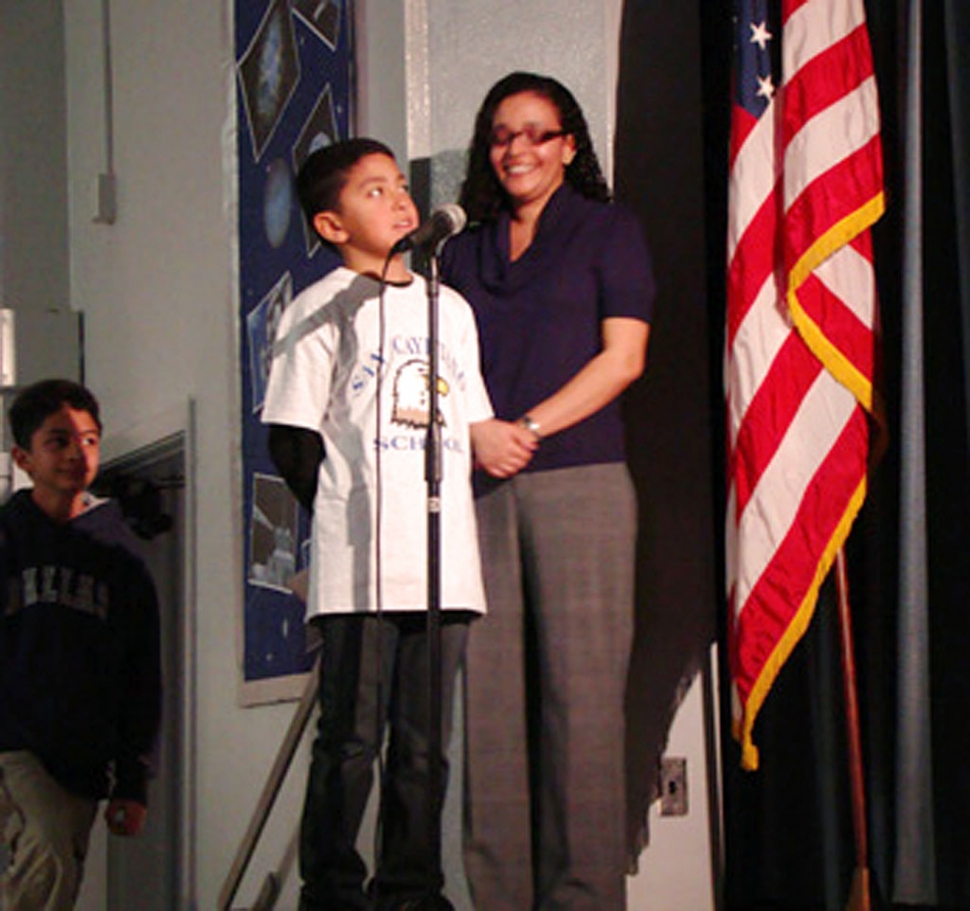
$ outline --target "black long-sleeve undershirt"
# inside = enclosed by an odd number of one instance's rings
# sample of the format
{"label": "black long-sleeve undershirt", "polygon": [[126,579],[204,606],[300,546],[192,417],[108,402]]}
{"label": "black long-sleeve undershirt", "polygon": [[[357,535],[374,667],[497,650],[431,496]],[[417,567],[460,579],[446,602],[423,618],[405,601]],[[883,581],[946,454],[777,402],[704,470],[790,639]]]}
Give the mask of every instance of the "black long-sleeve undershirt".
{"label": "black long-sleeve undershirt", "polygon": [[268,449],[271,459],[295,497],[308,511],[312,511],[317,484],[319,467],[325,456],[325,447],[321,436],[316,432],[309,429],[279,424],[270,424],[269,429]]}

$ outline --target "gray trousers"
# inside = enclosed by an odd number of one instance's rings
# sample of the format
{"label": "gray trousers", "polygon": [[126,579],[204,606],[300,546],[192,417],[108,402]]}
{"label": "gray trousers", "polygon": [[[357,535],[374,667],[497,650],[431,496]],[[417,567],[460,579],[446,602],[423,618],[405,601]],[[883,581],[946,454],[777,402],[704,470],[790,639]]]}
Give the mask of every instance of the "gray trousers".
{"label": "gray trousers", "polygon": [[636,514],[635,494],[625,465],[610,464],[522,474],[478,499],[477,508],[489,614],[471,630],[467,654],[465,866],[475,906],[482,911],[612,911],[625,908],[625,827],[624,696],[632,637]]}

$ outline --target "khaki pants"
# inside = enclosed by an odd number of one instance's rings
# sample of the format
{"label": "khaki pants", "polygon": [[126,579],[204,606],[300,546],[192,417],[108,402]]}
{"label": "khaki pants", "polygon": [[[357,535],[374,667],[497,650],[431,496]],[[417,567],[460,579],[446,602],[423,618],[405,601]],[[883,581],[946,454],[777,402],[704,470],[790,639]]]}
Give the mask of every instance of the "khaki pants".
{"label": "khaki pants", "polygon": [[0,911],[70,911],[73,907],[80,887],[89,838],[97,808],[97,801],[72,794],[65,790],[50,776],[36,757],[29,751],[0,753],[0,841],[7,849],[10,863],[0,875]]}

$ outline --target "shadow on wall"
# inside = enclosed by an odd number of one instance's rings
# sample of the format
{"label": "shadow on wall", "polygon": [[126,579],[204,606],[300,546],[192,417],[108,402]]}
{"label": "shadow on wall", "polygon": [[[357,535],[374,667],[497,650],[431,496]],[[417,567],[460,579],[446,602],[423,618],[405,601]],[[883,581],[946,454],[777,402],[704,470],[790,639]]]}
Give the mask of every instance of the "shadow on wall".
{"label": "shadow on wall", "polygon": [[[705,276],[705,183],[702,88],[700,66],[701,30],[699,4],[625,3],[621,37],[615,170],[616,198],[638,212],[651,248],[658,290],[645,375],[627,394],[625,402],[630,466],[638,492],[640,515],[636,630],[627,697],[628,845],[632,864],[646,843],[649,805],[657,793],[659,765],[672,721],[688,683],[702,665],[715,638],[718,595],[717,536],[715,532],[713,428],[717,420],[711,392],[711,319]],[[651,38],[661,34],[667,37],[661,44]]]}

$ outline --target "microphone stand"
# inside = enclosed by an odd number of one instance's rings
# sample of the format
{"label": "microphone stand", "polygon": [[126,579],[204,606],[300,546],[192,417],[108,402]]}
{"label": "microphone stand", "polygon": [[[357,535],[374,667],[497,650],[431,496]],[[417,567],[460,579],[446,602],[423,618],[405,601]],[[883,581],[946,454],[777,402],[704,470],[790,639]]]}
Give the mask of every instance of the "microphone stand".
{"label": "microphone stand", "polygon": [[[429,277],[427,281],[428,304],[429,372],[429,415],[425,454],[425,467],[427,491],[427,583],[428,599],[427,622],[429,686],[428,777],[427,799],[428,811],[428,842],[429,860],[436,866],[429,872],[432,876],[441,872],[441,814],[443,801],[442,732],[441,602],[440,529],[442,461],[441,425],[438,414],[439,350],[438,341],[439,255],[441,244],[437,244],[429,257]],[[429,881],[427,900],[417,906],[422,911],[451,907],[447,902],[439,898],[436,886]]]}

